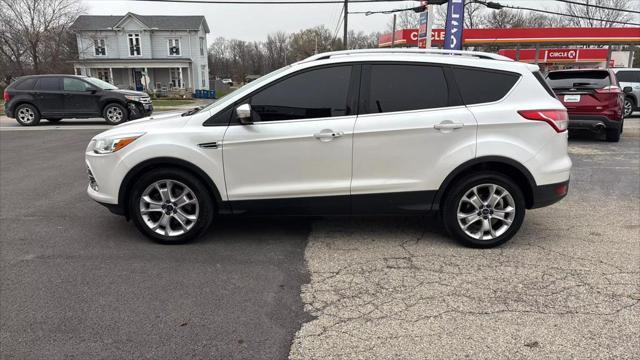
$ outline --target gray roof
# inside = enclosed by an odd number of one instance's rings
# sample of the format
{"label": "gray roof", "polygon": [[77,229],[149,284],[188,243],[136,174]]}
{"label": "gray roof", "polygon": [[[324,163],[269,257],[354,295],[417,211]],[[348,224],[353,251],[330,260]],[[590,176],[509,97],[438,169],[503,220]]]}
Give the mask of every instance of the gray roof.
{"label": "gray roof", "polygon": [[209,33],[209,28],[204,16],[177,16],[155,15],[140,15],[132,13],[128,13],[122,16],[80,15],[71,27],[76,30],[103,30],[113,28],[127,16],[132,16],[136,18],[149,28],[156,28],[160,30],[199,30],[202,23],[206,32]]}

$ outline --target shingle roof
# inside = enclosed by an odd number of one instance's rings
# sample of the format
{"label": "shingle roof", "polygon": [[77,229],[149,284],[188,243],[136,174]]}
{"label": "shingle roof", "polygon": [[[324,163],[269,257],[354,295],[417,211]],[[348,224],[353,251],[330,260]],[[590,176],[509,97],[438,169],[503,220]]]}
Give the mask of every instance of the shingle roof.
{"label": "shingle roof", "polygon": [[199,30],[202,23],[206,32],[209,33],[209,29],[204,16],[177,16],[155,15],[141,15],[130,13],[125,14],[127,15],[119,16],[82,15],[77,18],[73,25],[74,30],[100,30],[112,28],[127,16],[133,16],[138,19],[150,28],[156,28],[160,30]]}

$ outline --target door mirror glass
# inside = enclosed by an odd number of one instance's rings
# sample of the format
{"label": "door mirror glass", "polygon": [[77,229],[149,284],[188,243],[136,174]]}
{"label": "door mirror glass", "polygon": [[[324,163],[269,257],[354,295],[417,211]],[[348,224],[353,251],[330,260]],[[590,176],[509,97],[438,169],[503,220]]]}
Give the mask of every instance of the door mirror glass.
{"label": "door mirror glass", "polygon": [[632,93],[633,91],[632,87],[628,86],[626,86],[623,88],[623,92],[627,94]]}
{"label": "door mirror glass", "polygon": [[236,114],[241,124],[246,125],[246,124],[250,124],[252,123],[251,118],[251,108],[250,104],[242,104],[236,108]]}

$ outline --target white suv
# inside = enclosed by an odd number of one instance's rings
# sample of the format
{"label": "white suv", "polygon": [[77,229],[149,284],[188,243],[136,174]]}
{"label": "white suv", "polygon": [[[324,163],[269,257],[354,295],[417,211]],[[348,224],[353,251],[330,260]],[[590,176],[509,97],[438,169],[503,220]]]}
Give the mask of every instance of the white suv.
{"label": "white suv", "polygon": [[317,55],[264,76],[203,109],[170,116],[141,119],[118,126],[94,137],[86,150],[90,197],[132,220],[142,233],[162,243],[185,242],[204,232],[218,214],[340,215],[351,214],[421,215],[438,210],[449,234],[467,246],[490,247],[506,242],[519,230],[527,209],[550,205],[567,194],[571,163],[567,153],[567,113],[538,72],[538,68],[496,55],[481,52],[391,49],[332,52]]}

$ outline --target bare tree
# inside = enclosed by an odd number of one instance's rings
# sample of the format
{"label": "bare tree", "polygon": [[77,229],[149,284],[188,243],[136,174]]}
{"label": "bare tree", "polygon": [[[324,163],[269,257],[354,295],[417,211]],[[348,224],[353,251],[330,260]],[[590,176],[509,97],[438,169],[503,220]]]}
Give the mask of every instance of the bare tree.
{"label": "bare tree", "polygon": [[263,48],[265,52],[266,62],[266,67],[267,71],[272,71],[286,65],[289,36],[283,32],[277,32],[272,34],[269,34]]}
{"label": "bare tree", "polygon": [[[624,11],[639,8],[639,2],[626,0],[574,0],[586,5],[566,3],[564,10],[568,15],[583,17],[579,18],[572,17],[567,20],[570,25],[578,27],[609,27],[620,26],[620,24],[613,23],[612,21],[625,22],[633,20],[632,12]],[[615,9],[617,10],[599,8],[587,5],[598,5]],[[591,20],[593,19],[603,19],[601,20]]]}
{"label": "bare tree", "polygon": [[[405,29],[413,29],[419,27],[419,15],[413,11],[408,8],[406,9],[408,10],[399,12],[396,15],[396,30]],[[387,25],[387,29],[390,33],[393,28],[393,19],[391,14],[391,18]]]}
{"label": "bare tree", "polygon": [[[69,35],[71,26],[82,10],[78,0],[0,0],[0,45],[3,56],[7,56],[20,73],[49,71],[53,68],[59,69],[61,65],[66,65],[66,61],[59,61],[74,52],[69,49],[71,39]],[[43,65],[43,59],[47,59],[47,63]]]}

